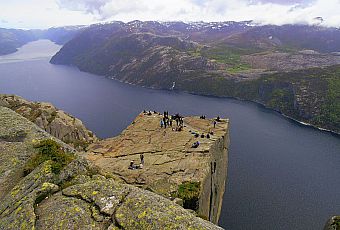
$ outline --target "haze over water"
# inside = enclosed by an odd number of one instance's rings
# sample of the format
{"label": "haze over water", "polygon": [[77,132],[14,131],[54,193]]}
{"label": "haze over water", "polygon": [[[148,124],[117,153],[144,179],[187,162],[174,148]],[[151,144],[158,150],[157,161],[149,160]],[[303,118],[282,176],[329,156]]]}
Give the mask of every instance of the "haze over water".
{"label": "haze over water", "polygon": [[300,125],[256,104],[229,99],[206,97],[171,91],[153,90],[125,84],[102,77],[81,72],[73,67],[49,65],[49,58],[61,48],[45,39],[25,45],[17,53],[0,57],[0,93],[16,94],[31,100],[52,102],[56,106],[81,119],[87,127],[103,138],[118,135],[143,109],[162,111],[167,110],[171,113],[179,112],[185,115],[205,115],[209,117],[221,116],[230,118],[231,129],[230,138],[228,177],[220,221],[220,225],[227,229],[252,229],[256,230],[267,229],[321,229],[331,215],[340,214],[340,138],[325,132]]}

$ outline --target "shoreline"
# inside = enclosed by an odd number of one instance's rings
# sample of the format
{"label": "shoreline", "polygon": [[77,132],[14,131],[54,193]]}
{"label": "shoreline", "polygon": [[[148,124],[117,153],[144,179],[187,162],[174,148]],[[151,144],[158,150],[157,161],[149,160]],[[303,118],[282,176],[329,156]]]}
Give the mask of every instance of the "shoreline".
{"label": "shoreline", "polygon": [[[145,88],[154,90],[171,91],[185,93],[193,95],[209,97],[229,99],[233,99],[238,101],[249,102],[256,104],[272,112],[275,112],[279,114],[288,120],[296,123],[303,126],[308,127],[315,129],[319,131],[326,132],[339,138],[340,138],[340,132],[338,132],[320,127],[317,126],[306,122],[300,121],[283,113],[282,112],[268,107],[264,104],[258,101],[253,100],[249,100],[236,97],[228,96],[220,96],[209,94],[201,94],[194,92],[183,90],[174,90],[164,89],[142,85],[136,84],[126,81],[118,79],[113,76],[108,76],[95,74],[89,72],[81,71],[78,67],[70,65],[62,65],[65,66],[69,66],[73,67],[77,69],[81,72],[92,74],[96,76],[100,76],[103,77],[129,85]],[[55,65],[60,65],[58,64],[54,64],[50,62],[49,61],[50,64]]]}
{"label": "shoreline", "polygon": [[279,114],[288,120],[299,124],[300,125],[318,130],[319,131],[326,132],[339,138],[340,138],[340,132],[338,132],[320,127],[317,126],[310,123],[304,122],[285,114],[280,111],[267,107],[266,105],[262,103],[257,101],[244,99],[236,97],[226,96],[219,96],[208,94],[199,94],[199,93],[182,90],[170,90],[152,87],[149,87],[142,85],[135,84],[130,82],[126,82],[112,77],[107,76],[105,76],[111,80],[113,80],[126,84],[154,90],[158,90],[171,91],[186,93],[193,95],[201,96],[210,97],[229,99],[233,99],[238,101],[249,102],[259,105],[268,110],[272,112],[275,112]]}

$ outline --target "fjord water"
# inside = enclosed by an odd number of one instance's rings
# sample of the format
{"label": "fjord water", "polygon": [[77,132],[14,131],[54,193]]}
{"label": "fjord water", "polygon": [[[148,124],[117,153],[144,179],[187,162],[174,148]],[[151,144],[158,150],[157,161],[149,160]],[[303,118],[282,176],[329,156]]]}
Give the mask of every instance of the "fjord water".
{"label": "fjord water", "polygon": [[22,47],[17,53],[0,57],[0,93],[16,94],[31,100],[51,102],[58,107],[79,118],[100,137],[104,138],[119,134],[143,109],[160,111],[167,110],[172,113],[177,112],[186,115],[199,115],[229,117],[231,126],[228,177],[221,216],[219,225],[227,229],[256,229],[321,229],[331,215],[340,214],[340,138],[325,132],[300,125],[256,104],[232,99],[199,96],[183,93],[148,89],[122,83],[102,77],[81,72],[74,68],[49,64],[49,59],[61,47],[42,39]]}

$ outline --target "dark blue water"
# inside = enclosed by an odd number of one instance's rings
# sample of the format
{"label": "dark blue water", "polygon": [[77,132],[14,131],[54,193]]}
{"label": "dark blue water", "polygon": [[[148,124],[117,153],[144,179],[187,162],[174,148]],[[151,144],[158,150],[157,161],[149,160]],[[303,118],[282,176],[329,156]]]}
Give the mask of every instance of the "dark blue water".
{"label": "dark blue water", "polygon": [[228,179],[220,221],[220,225],[227,229],[252,229],[256,230],[267,229],[321,229],[328,218],[332,215],[340,213],[340,139],[328,133],[302,126],[256,104],[229,99],[197,96],[184,93],[153,90],[125,84],[102,77],[80,72],[74,68],[49,64],[48,59],[59,47],[49,42],[41,41],[24,47],[16,54],[0,58],[0,93],[14,93],[31,100],[48,101],[83,120],[87,127],[103,138],[119,134],[135,117],[143,109],[162,111],[179,112],[186,115],[200,115],[229,117],[231,121],[231,143],[229,157]]}

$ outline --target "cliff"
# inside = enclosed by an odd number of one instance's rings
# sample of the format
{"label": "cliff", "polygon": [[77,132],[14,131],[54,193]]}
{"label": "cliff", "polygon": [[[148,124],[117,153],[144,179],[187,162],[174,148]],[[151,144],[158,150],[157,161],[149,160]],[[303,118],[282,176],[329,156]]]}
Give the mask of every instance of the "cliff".
{"label": "cliff", "polygon": [[[161,115],[157,113],[141,113],[119,136],[100,141],[89,146],[86,158],[91,161],[104,172],[118,178],[129,184],[135,185],[154,192],[183,204],[185,208],[195,209],[198,215],[217,224],[219,218],[225,186],[227,169],[229,138],[229,120],[220,120],[214,129],[213,120],[194,117],[185,117],[183,130],[175,131],[176,122],[166,128],[160,126]],[[132,160],[139,166],[141,153],[144,157],[144,164],[142,169],[132,170],[128,168]],[[193,148],[192,144],[198,140],[200,144],[197,148]],[[209,138],[205,135],[212,132]],[[196,132],[200,137],[195,137]]]}
{"label": "cliff", "polygon": [[28,101],[16,95],[12,95],[0,94],[0,106],[4,106],[9,108],[33,122],[41,128],[55,137],[61,140],[66,143],[70,144],[74,147],[80,150],[84,150],[89,144],[97,140],[96,136],[92,132],[86,128],[80,120],[67,113],[57,108],[50,103],[40,102],[34,102]]}
{"label": "cliff", "polygon": [[[72,148],[44,131],[22,116],[7,108],[0,106],[0,229],[118,229],[222,229],[209,222],[197,217],[173,202],[151,192],[129,185],[121,183],[105,174],[101,175],[96,167],[90,162],[84,159],[80,153],[76,153]],[[31,170],[25,172],[27,168]]]}

